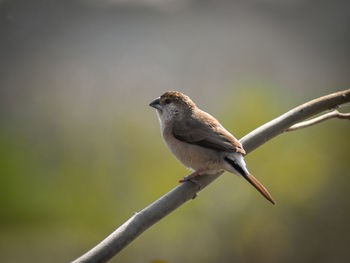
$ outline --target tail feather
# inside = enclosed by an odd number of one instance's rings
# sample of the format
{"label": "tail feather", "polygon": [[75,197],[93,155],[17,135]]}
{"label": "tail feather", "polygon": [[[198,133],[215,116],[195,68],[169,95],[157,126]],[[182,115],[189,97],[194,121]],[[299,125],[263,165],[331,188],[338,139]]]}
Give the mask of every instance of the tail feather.
{"label": "tail feather", "polygon": [[240,166],[236,161],[231,159],[227,157],[225,157],[225,159],[234,169],[254,187],[268,200],[273,204],[275,204],[275,203],[272,198],[272,197],[266,188],[252,175],[245,169]]}
{"label": "tail feather", "polygon": [[275,203],[272,198],[272,197],[268,191],[254,176],[250,174],[243,175],[243,177],[253,186],[268,200],[273,204],[275,204]]}

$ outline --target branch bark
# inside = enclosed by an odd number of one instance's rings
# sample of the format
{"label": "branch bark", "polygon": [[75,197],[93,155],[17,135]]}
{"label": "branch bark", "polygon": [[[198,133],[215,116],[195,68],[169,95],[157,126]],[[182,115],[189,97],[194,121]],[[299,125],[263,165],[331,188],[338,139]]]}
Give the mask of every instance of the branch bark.
{"label": "branch bark", "polygon": [[335,110],[330,112],[329,112],[313,119],[298,123],[293,125],[287,129],[286,128],[286,132],[293,131],[311,126],[322,122],[329,119],[334,118],[345,119],[349,119],[350,121],[350,113],[341,113],[337,110]]}
{"label": "branch bark", "polygon": [[[106,262],[130,243],[143,232],[161,219],[186,202],[196,197],[197,193],[219,177],[223,173],[219,173],[215,175],[202,175],[197,178],[201,185],[201,189],[196,185],[190,182],[179,185],[139,212],[136,213],[129,219],[106,238],[89,251],[74,261],[74,263],[79,263]],[[350,102],[350,89],[349,89],[315,99],[301,105],[272,120],[249,133],[240,140],[247,154],[278,135],[284,132],[297,123],[305,120],[315,115],[334,108],[345,103]],[[333,117],[325,117],[322,121]],[[314,124],[319,122],[314,121]]]}

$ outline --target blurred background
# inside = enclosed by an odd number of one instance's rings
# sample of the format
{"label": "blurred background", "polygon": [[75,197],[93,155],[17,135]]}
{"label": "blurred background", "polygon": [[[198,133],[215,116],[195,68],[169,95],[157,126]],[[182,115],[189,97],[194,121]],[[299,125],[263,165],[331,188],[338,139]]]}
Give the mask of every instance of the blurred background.
{"label": "blurred background", "polygon": [[[149,0],[0,0],[0,262],[67,262],[87,251],[132,215],[177,185],[178,180],[189,173],[170,153],[162,141],[155,111],[147,105],[166,90],[177,90],[189,95],[201,108],[213,114],[238,138],[295,106],[314,98],[350,87],[350,5],[348,1],[256,0],[249,1]],[[331,120],[307,129],[281,135],[248,155],[246,159],[249,169],[270,191],[277,203],[274,207],[245,181],[226,173],[192,200],[149,229],[110,262],[151,262],[158,260],[169,262],[344,262],[348,260],[350,241],[350,161],[350,123],[343,120]],[[344,106],[341,111],[350,111],[350,106]]]}

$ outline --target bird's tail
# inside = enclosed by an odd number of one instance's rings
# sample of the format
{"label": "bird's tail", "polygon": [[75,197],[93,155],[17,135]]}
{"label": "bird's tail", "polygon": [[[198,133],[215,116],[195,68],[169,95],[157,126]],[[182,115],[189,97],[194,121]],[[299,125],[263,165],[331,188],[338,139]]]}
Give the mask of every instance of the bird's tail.
{"label": "bird's tail", "polygon": [[240,175],[245,179],[254,187],[268,200],[273,204],[275,204],[275,203],[272,198],[272,197],[266,188],[252,175],[251,175],[245,167],[241,167],[236,161],[231,159],[227,157],[225,157],[225,159],[237,172]]}
{"label": "bird's tail", "polygon": [[268,200],[273,204],[275,204],[275,203],[272,198],[272,197],[266,188],[252,175],[248,173],[249,174],[242,175],[243,179],[244,178],[252,185]]}

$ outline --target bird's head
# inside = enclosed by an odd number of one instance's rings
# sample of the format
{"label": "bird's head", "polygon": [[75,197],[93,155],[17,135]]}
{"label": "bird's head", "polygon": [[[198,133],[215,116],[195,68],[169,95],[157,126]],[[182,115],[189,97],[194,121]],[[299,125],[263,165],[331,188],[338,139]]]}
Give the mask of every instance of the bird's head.
{"label": "bird's head", "polygon": [[179,92],[173,91],[167,91],[162,95],[158,98],[152,101],[149,105],[157,110],[159,117],[162,121],[176,120],[181,119],[186,114],[190,112],[197,107],[192,100],[187,96]]}

